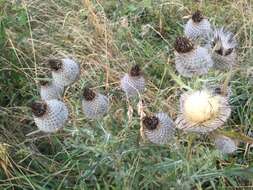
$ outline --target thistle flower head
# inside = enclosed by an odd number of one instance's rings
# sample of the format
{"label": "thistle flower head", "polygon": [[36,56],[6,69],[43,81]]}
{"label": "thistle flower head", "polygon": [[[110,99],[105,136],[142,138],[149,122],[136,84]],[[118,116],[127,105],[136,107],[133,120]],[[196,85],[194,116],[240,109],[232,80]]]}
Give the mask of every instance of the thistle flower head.
{"label": "thistle flower head", "polygon": [[58,59],[49,60],[49,64],[52,70],[52,77],[55,82],[57,85],[62,86],[67,86],[75,82],[78,78],[80,74],[80,65],[73,60],[68,58],[65,59],[57,60]]}
{"label": "thistle flower head", "polygon": [[142,119],[143,127],[141,127],[141,135],[144,139],[148,139],[151,142],[157,144],[166,144],[168,143],[173,139],[175,130],[174,126],[174,122],[172,120],[167,114],[163,113],[157,113],[153,116],[147,116]]}
{"label": "thistle flower head", "polygon": [[30,106],[33,114],[37,117],[41,117],[46,113],[47,109],[47,104],[44,102],[33,102]]}
{"label": "thistle flower head", "polygon": [[85,87],[83,91],[83,95],[85,99],[85,100],[90,101],[91,101],[95,98],[96,94],[94,91],[87,87]]}
{"label": "thistle flower head", "polygon": [[[190,44],[183,45],[187,42],[182,43],[180,39],[180,43],[178,43],[177,52],[175,52],[175,61],[176,69],[182,76],[186,77],[190,77],[202,75],[207,74],[209,70],[213,65],[213,60],[212,62],[211,56],[206,48],[202,47],[197,47],[192,50],[191,50],[194,46]],[[181,44],[183,44],[182,45],[182,49],[179,48]],[[190,50],[190,51],[191,52],[187,53],[186,52]],[[185,53],[180,53],[179,51],[183,52]]]}
{"label": "thistle flower head", "polygon": [[192,14],[192,20],[196,23],[197,23],[201,22],[204,18],[204,17],[201,11],[198,10]]}
{"label": "thistle flower head", "polygon": [[175,50],[179,53],[187,53],[193,50],[194,49],[194,45],[193,44],[188,38],[184,37],[177,37],[174,45]]}
{"label": "thistle flower head", "polygon": [[133,66],[130,70],[130,76],[135,77],[137,77],[141,75],[141,70],[139,66],[140,65],[137,65]]}
{"label": "thistle flower head", "polygon": [[108,112],[109,108],[109,100],[106,96],[99,93],[96,93],[92,90],[91,89],[86,87],[84,90],[83,95],[82,104],[82,108],[83,112],[87,118],[94,119],[99,118],[106,114]]}
{"label": "thistle flower head", "polygon": [[62,102],[58,100],[54,99],[50,100],[47,100],[43,102],[37,102],[33,103],[31,107],[33,112],[33,117],[36,124],[41,131],[47,132],[52,133],[50,132],[55,132],[64,127],[64,125],[66,122],[68,118],[68,110],[65,104]]}
{"label": "thistle flower head", "polygon": [[237,43],[234,36],[231,32],[228,31],[223,28],[218,28],[220,29],[215,29],[212,40],[212,47],[215,53],[216,53],[223,56],[227,56],[231,54],[234,50],[237,44]]}
{"label": "thistle flower head", "polygon": [[126,94],[129,97],[133,97],[138,95],[144,91],[145,87],[145,80],[143,76],[140,68],[139,65],[134,65],[130,70],[130,72],[125,74],[123,78],[121,78],[120,83],[120,85],[122,89]]}
{"label": "thistle flower head", "polygon": [[218,128],[222,126],[228,118],[230,116],[231,110],[230,106],[229,106],[227,97],[219,94],[215,94],[211,91],[207,90],[200,90],[202,91],[197,91],[183,94],[180,98],[180,112],[176,121],[178,128],[188,131],[198,132],[202,133],[209,132]]}
{"label": "thistle flower head", "polygon": [[62,67],[62,60],[56,59],[49,59],[48,62],[49,66],[53,71],[57,71],[61,69]]}
{"label": "thistle flower head", "polygon": [[185,36],[193,40],[201,39],[204,40],[206,39],[212,30],[211,25],[207,18],[205,18],[201,12],[202,11],[197,10],[194,14],[193,12],[191,19],[188,20],[184,28],[184,30]]}
{"label": "thistle flower head", "polygon": [[152,117],[145,116],[143,119],[143,123],[145,127],[149,130],[153,130],[156,129],[159,123],[159,119],[155,116],[150,116]]}

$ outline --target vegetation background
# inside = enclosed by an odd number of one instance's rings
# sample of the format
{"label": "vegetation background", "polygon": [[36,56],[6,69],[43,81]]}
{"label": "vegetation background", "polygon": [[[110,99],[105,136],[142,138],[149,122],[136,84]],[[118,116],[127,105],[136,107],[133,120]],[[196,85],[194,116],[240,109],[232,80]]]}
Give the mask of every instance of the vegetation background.
{"label": "vegetation background", "polygon": [[[226,125],[226,132],[243,139],[243,135],[251,136],[253,121],[253,79],[253,6],[253,0],[213,0],[199,1],[177,0],[98,0],[0,0],[0,189],[31,190],[104,189],[218,189],[253,188],[253,152],[249,145],[252,141],[246,138],[235,154],[229,156],[223,155],[216,150],[210,137],[187,134],[178,131],[176,141],[173,145],[157,146],[141,141],[139,134],[140,123],[137,111],[138,97],[129,103],[119,88],[119,77],[134,64],[140,64],[148,81],[147,89],[142,98],[147,109],[153,112],[164,111],[175,119],[178,107],[179,95],[187,89],[199,89],[205,82],[222,83],[229,74],[212,70],[208,76],[187,80],[178,76],[173,66],[173,44],[176,36],[183,34],[184,17],[200,8],[215,26],[224,26],[235,32],[239,43],[239,67],[234,70],[231,82],[233,94],[231,100],[233,111],[231,117]],[[39,76],[47,71],[45,67],[46,60],[51,57],[62,57],[66,56],[74,57],[81,65],[81,79],[65,91],[64,99],[70,110],[70,120],[63,131],[49,136],[45,134],[30,134],[37,129],[33,121],[31,112],[27,105],[33,101],[39,99],[37,80]],[[110,113],[101,120],[91,121],[84,117],[80,109],[81,89],[89,83],[96,89],[110,96],[111,102]]]}

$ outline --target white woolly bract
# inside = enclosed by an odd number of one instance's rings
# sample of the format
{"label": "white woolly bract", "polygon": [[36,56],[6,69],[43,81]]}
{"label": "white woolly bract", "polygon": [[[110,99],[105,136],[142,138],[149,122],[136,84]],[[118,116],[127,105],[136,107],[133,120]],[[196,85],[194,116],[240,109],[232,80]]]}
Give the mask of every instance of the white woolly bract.
{"label": "white woolly bract", "polygon": [[140,94],[144,91],[145,87],[145,80],[143,76],[136,77],[132,77],[128,74],[124,74],[126,75],[121,79],[121,87],[124,92],[125,92],[128,97],[131,97],[136,96]]}
{"label": "white woolly bract", "polygon": [[56,83],[61,86],[67,86],[71,84],[77,80],[80,74],[80,66],[76,62],[72,60],[67,58],[68,59],[62,59],[62,68],[57,71],[53,71],[52,74],[52,76],[55,82]]}
{"label": "white woolly bract", "polygon": [[217,149],[224,154],[229,154],[233,153],[237,150],[237,146],[235,141],[228,137],[221,135],[219,135],[215,137],[215,141],[214,142]]}
{"label": "white woolly bract", "polygon": [[101,94],[98,93],[92,101],[88,101],[84,99],[82,101],[82,108],[83,112],[87,118],[93,119],[98,118],[102,116],[108,112],[109,106],[109,99],[105,96]]}
{"label": "white woolly bract", "polygon": [[58,100],[54,99],[55,100],[49,100],[45,101],[47,105],[47,110],[45,114],[41,117],[39,117],[33,116],[36,124],[41,131],[49,133],[55,132],[64,127],[64,125],[66,122],[68,118],[68,110],[65,104],[62,102]]}
{"label": "white woolly bract", "polygon": [[64,89],[64,87],[62,86],[57,85],[53,80],[52,82],[46,85],[41,85],[40,90],[41,99],[43,100],[60,99],[62,96]]}
{"label": "white woolly bract", "polygon": [[209,53],[207,49],[202,47],[197,47],[197,48],[187,53],[179,53],[175,51],[175,59],[176,69],[182,76],[187,77],[191,77],[200,75],[207,74],[209,69],[213,66],[213,62]]}
{"label": "white woolly bract", "polygon": [[152,130],[147,129],[144,125],[143,129],[144,135],[150,142],[161,145],[163,144],[167,144],[173,139],[175,131],[173,120],[166,114],[164,113],[158,113],[154,115],[159,119],[159,123],[156,129]]}
{"label": "white woolly bract", "polygon": [[207,133],[212,131],[218,128],[222,128],[224,124],[229,117],[231,113],[231,108],[228,102],[228,98],[218,95],[219,97],[219,102],[218,113],[216,117],[210,119],[203,122],[193,122],[187,119],[184,112],[184,105],[185,101],[193,92],[187,92],[183,94],[182,94],[180,98],[180,109],[179,113],[175,122],[176,124],[176,128],[181,129],[187,132]]}
{"label": "white woolly bract", "polygon": [[185,37],[186,36],[191,39],[195,39],[199,37],[203,37],[206,38],[209,34],[212,31],[210,22],[206,19],[204,17],[199,23],[195,23],[192,19],[188,20],[184,28]]}

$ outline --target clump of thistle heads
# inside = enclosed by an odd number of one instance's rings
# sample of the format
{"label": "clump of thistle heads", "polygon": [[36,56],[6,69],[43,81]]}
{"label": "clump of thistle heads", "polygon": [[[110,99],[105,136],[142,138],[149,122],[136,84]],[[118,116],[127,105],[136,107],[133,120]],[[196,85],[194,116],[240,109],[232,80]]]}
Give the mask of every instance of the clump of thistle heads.
{"label": "clump of thistle heads", "polygon": [[[211,68],[223,70],[230,69],[237,65],[237,58],[236,49],[237,43],[235,38],[233,34],[223,28],[216,28],[212,29],[211,25],[207,18],[198,10],[191,17],[186,24],[184,28],[185,37],[183,36],[177,38],[174,45],[175,53],[175,61],[176,69],[180,75],[190,78],[199,75],[203,75],[208,73]],[[205,44],[201,44],[199,39],[204,39]]]}
{"label": "clump of thistle heads", "polygon": [[[162,145],[171,143],[175,137],[175,130],[179,129],[185,132],[193,132],[201,134],[206,134],[223,127],[231,113],[231,107],[229,104],[229,98],[231,94],[231,87],[225,90],[219,87],[206,88],[184,92],[181,96],[179,110],[175,122],[165,113],[161,112],[154,114],[150,114],[141,118],[141,124],[140,133],[143,139],[155,144]],[[212,29],[210,22],[200,11],[195,11],[184,27],[184,36],[177,37],[174,44],[175,54],[175,67],[179,74],[185,77],[190,78],[207,74],[211,68],[218,69],[230,68],[236,65],[236,41],[232,33],[223,29]],[[80,75],[80,66],[72,59],[67,58],[65,59],[50,59],[47,64],[51,70],[52,79],[42,79],[40,82],[40,89],[41,101],[34,102],[31,106],[35,123],[41,131],[51,133],[63,128],[68,119],[68,108],[62,100],[65,88],[77,81]],[[85,87],[82,91],[81,106],[84,116],[89,119],[98,119],[106,115],[109,110],[109,98],[93,88]],[[140,65],[134,65],[130,69],[120,80],[120,86],[122,90],[127,98],[140,98],[144,92],[146,82],[142,71]],[[223,135],[216,135],[214,139],[215,146],[223,153],[233,153],[237,148],[235,141]],[[199,38],[203,38],[208,42],[203,47],[197,43]]]}

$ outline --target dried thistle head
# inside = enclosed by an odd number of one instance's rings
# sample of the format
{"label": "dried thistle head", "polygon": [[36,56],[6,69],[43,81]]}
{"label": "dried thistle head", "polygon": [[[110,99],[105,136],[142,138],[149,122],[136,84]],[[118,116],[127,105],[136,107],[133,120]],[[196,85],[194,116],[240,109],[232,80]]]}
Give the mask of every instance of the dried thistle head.
{"label": "dried thistle head", "polygon": [[198,10],[192,14],[192,20],[196,23],[197,23],[201,22],[204,18],[204,17],[201,11]]}
{"label": "dried thistle head", "polygon": [[143,124],[148,130],[152,130],[156,129],[159,123],[159,121],[158,117],[154,116],[145,116],[143,119]]}
{"label": "dried thistle head", "polygon": [[194,48],[194,46],[192,42],[188,38],[184,37],[177,37],[175,42],[174,45],[175,50],[179,53],[187,53],[193,50]]}
{"label": "dried thistle head", "polygon": [[85,87],[83,91],[83,95],[85,100],[90,101],[91,101],[95,98],[96,94],[94,91],[87,87]]}
{"label": "dried thistle head", "polygon": [[57,71],[61,69],[62,67],[62,61],[58,59],[49,59],[48,62],[49,66],[53,71]]}
{"label": "dried thistle head", "polygon": [[137,65],[133,66],[130,70],[130,76],[135,77],[137,77],[141,75],[141,70],[139,66],[140,65]]}
{"label": "dried thistle head", "polygon": [[32,110],[32,113],[37,117],[41,117],[46,113],[47,109],[47,104],[44,102],[33,102],[30,106]]}

